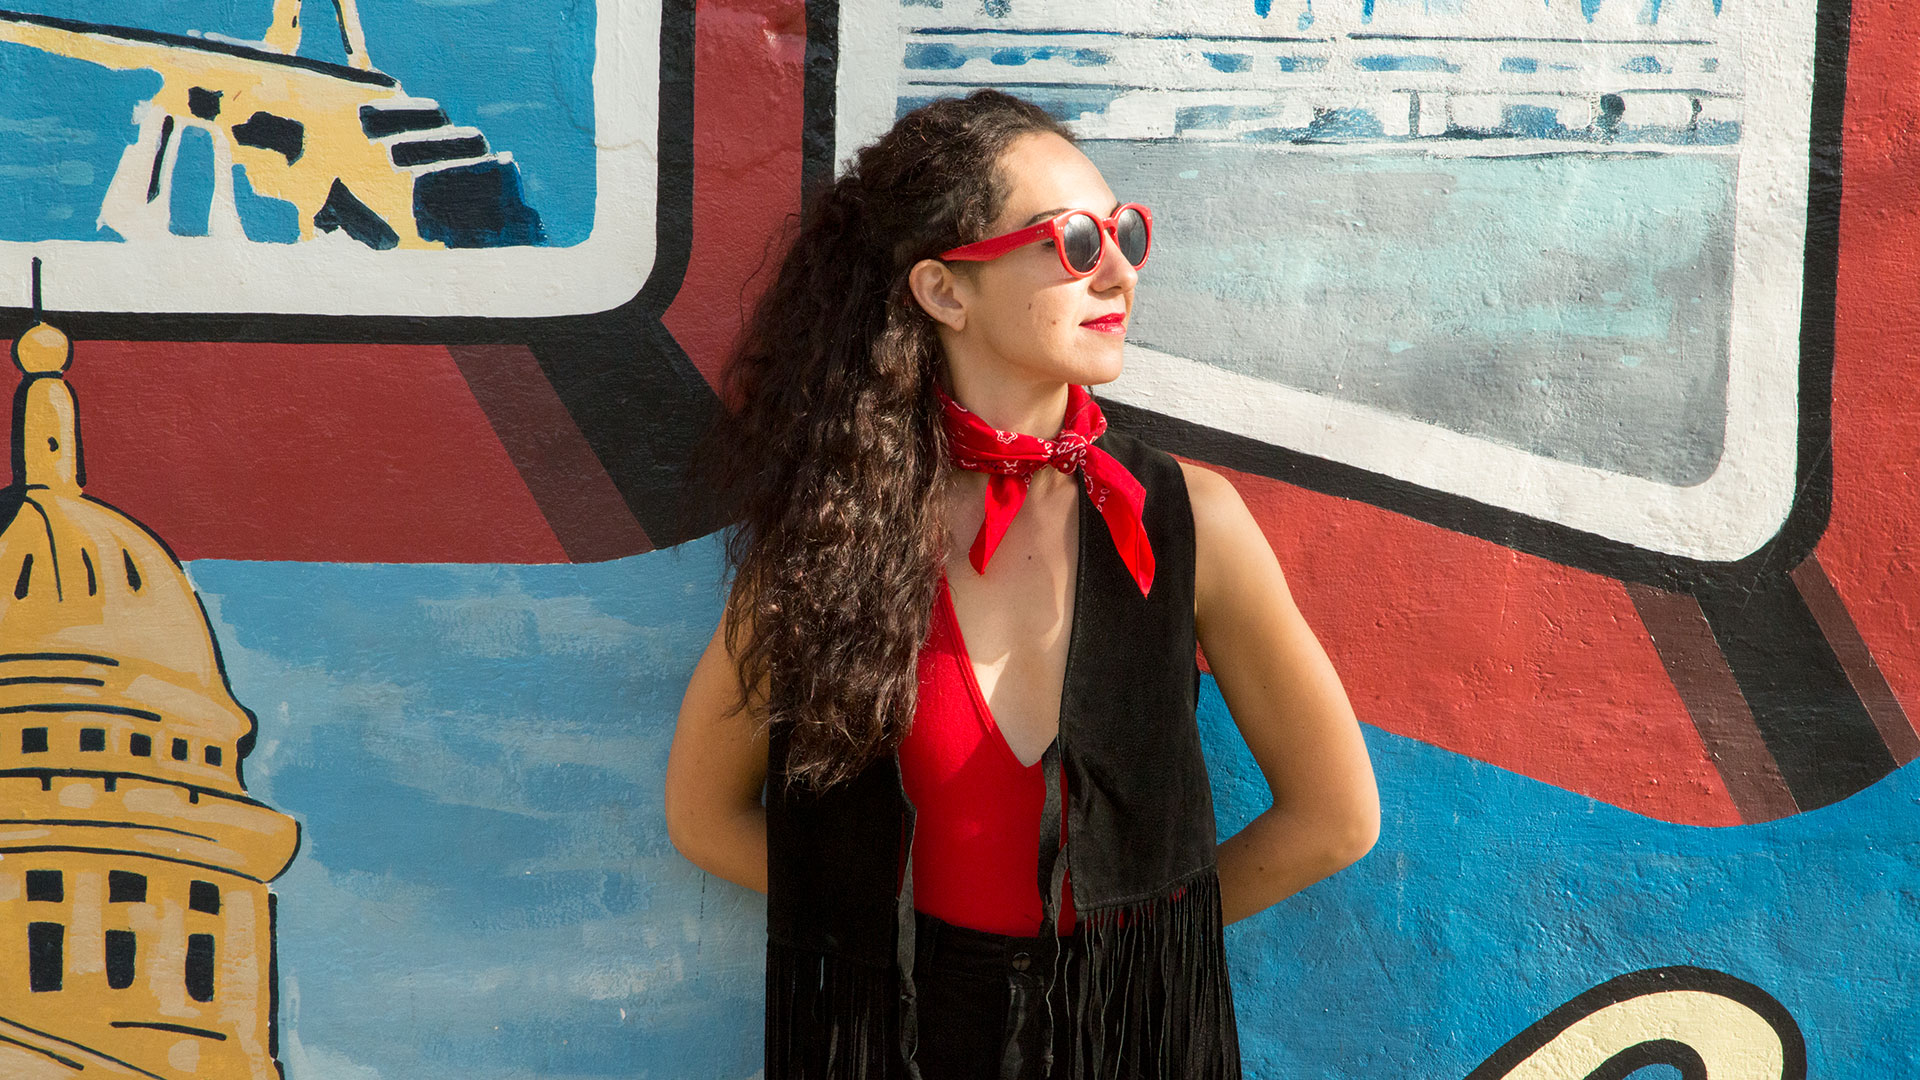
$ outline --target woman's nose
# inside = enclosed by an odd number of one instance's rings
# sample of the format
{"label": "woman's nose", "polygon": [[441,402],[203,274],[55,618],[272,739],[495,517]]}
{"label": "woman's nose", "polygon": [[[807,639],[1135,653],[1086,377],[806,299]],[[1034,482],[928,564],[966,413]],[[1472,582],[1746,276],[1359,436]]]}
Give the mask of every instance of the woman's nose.
{"label": "woman's nose", "polygon": [[1102,246],[1101,259],[1093,276],[1092,287],[1099,291],[1106,291],[1117,287],[1131,289],[1137,284],[1138,272],[1122,252],[1115,235],[1104,228],[1101,232]]}

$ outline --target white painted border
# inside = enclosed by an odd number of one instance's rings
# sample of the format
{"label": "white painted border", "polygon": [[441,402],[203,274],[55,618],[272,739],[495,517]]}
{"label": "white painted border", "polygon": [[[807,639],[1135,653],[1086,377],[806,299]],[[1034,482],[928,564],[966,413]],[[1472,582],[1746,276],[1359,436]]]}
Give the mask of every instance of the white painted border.
{"label": "white painted border", "polygon": [[[1817,0],[1738,0],[1728,13],[1727,39],[1740,53],[1743,130],[1738,155],[1726,428],[1720,464],[1705,481],[1685,488],[1550,459],[1502,444],[1130,345],[1126,373],[1100,393],[1115,400],[1661,553],[1712,562],[1734,561],[1753,553],[1779,532],[1792,506],[1798,441],[1798,378]],[[892,124],[904,43],[897,0],[843,0],[837,150],[842,158]],[[1142,302],[1152,303],[1150,278]]]}
{"label": "white painted border", "polygon": [[[571,247],[375,251],[341,236],[324,234],[310,242],[288,245],[228,242],[212,237],[169,237],[165,242],[121,243],[89,241],[0,242],[0,304],[27,306],[31,257],[44,259],[44,301],[49,309],[135,313],[529,317],[585,314],[608,310],[632,298],[647,280],[656,256],[656,199],[661,5],[659,0],[599,0],[593,82],[597,169],[594,222],[587,239]],[[408,93],[432,97],[432,87],[407,85]]]}

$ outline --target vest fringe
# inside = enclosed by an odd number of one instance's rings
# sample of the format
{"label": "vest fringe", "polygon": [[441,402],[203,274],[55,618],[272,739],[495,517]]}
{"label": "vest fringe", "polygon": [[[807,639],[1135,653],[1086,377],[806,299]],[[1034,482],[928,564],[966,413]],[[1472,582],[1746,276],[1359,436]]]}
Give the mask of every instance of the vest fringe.
{"label": "vest fringe", "polygon": [[766,1035],[765,1076],[787,1080],[892,1080],[905,1074],[900,1062],[899,981],[896,972],[769,940],[766,963]]}
{"label": "vest fringe", "polygon": [[1055,1074],[1073,1080],[1240,1080],[1240,1056],[1224,947],[1217,872],[1210,868],[1160,895],[1137,903],[1078,911],[1080,944],[1065,974],[1072,1011],[1078,1019],[1069,1042],[1067,1062],[1055,1062]]}

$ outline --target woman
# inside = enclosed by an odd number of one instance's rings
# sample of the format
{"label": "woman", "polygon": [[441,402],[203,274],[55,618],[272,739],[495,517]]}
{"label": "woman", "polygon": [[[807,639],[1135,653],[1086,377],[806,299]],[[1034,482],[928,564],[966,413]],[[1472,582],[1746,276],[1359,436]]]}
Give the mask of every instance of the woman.
{"label": "woman", "polygon": [[[1220,930],[1360,858],[1377,835],[1377,795],[1357,724],[1331,665],[1300,617],[1262,532],[1226,480],[1111,432],[1082,387],[1116,379],[1140,266],[1151,242],[1150,212],[1119,201],[1064,129],[1033,105],[987,90],[908,113],[810,207],[778,276],[754,312],[732,363],[731,485],[744,511],[728,547],[736,576],[727,614],[691,676],[666,773],[670,839],[703,870],[768,893],[767,1077],[1236,1077],[1240,1070]],[[1194,720],[1196,639],[1274,796],[1273,807],[1218,847]]]}

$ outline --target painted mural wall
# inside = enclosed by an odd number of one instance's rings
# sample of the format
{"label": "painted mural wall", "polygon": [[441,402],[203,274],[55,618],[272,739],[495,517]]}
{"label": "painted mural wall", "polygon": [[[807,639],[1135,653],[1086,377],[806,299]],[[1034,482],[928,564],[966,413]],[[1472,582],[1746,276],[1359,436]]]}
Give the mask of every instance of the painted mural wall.
{"label": "painted mural wall", "polygon": [[[1028,95],[1071,123],[1118,193],[1153,206],[1160,225],[1122,380],[1101,392],[1115,423],[1229,475],[1255,511],[1360,711],[1383,790],[1382,841],[1361,864],[1227,932],[1249,1076],[1904,1078],[1920,1058],[1909,1020],[1920,952],[1920,634],[1920,413],[1919,17],[1887,0],[1188,0],[1067,4],[1054,0],[182,0],[167,4],[22,0],[0,15],[0,335],[11,339],[12,473],[0,524],[0,1076],[394,1080],[755,1076],[760,1064],[762,901],[692,868],[668,845],[659,796],[674,710],[724,595],[715,508],[682,481],[725,351],[781,227],[840,158],[918,102],[988,84]],[[1223,834],[1262,810],[1266,791],[1209,679],[1200,716]]]}

